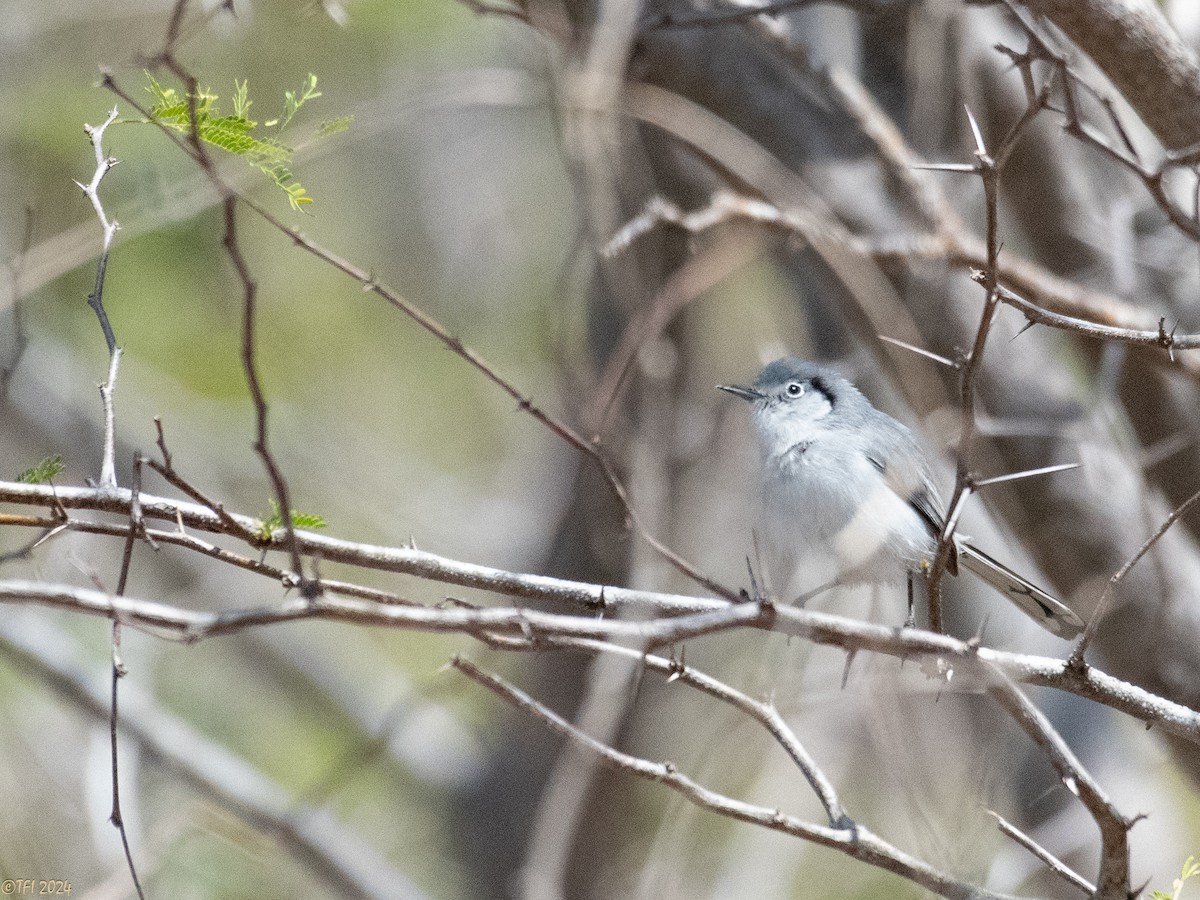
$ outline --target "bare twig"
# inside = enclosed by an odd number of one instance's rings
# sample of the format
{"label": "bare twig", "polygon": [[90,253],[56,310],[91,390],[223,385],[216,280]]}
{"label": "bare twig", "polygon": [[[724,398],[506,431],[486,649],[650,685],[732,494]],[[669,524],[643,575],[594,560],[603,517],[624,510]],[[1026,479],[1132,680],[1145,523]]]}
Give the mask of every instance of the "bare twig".
{"label": "bare twig", "polygon": [[256,433],[254,448],[262,460],[279,506],[279,513],[283,523],[284,539],[283,545],[291,560],[292,570],[297,577],[300,591],[304,597],[311,598],[320,594],[319,581],[306,579],[295,535],[289,486],[269,446],[268,409],[258,372],[255,353],[257,298],[257,285],[250,274],[248,266],[238,243],[236,224],[236,199],[228,195],[224,202],[225,233],[223,243],[243,286],[241,356],[244,373],[255,411]]}
{"label": "bare twig", "polygon": [[252,627],[310,619],[325,619],[355,624],[433,632],[477,634],[489,632],[535,635],[541,634],[617,640],[651,650],[708,635],[744,627],[771,627],[775,610],[754,603],[726,604],[718,609],[639,622],[545,613],[534,609],[502,608],[429,607],[417,605],[386,605],[354,599],[314,598],[287,599],[278,604],[214,612],[185,610],[153,602],[110,595],[102,591],[14,580],[0,582],[0,602],[32,601],[107,618],[187,642],[191,642],[240,632]]}
{"label": "bare twig", "polygon": [[888,336],[881,334],[877,336],[880,340],[922,356],[951,369],[960,369],[961,363],[946,358],[937,354],[904,341]]}
{"label": "bare twig", "polygon": [[[987,267],[987,247],[970,233],[936,181],[919,171],[927,167],[886,114],[857,80],[843,70],[833,70],[828,78],[833,95],[871,141],[890,176],[904,187],[906,196],[932,233],[886,242],[862,242],[861,249],[878,260],[940,258],[956,266],[978,271]],[[1113,327],[1116,332],[1094,332],[1095,337],[1162,346],[1161,329],[1154,332],[1155,340],[1130,339],[1131,324],[1146,320],[1145,313],[1120,298],[1083,287],[1058,276],[1035,263],[1006,253],[998,262],[1000,284],[1047,316],[1040,323],[1054,326],[1053,315],[1063,316],[1063,326],[1076,330],[1076,322]],[[1048,110],[1055,110],[1048,98],[1049,78],[1039,90],[1031,64],[1042,57],[1035,52],[1019,53],[1001,45],[997,49],[1012,58],[1026,82],[1027,112],[1039,105]],[[1176,361],[1194,377],[1200,374],[1200,358],[1186,357]],[[1106,98],[1097,98],[1113,117],[1114,130],[1125,133]],[[1178,342],[1190,338],[1170,335],[1174,347],[1183,349]],[[1137,165],[1136,154],[1131,145],[1126,149],[1130,159]],[[1009,304],[1011,295],[1002,291],[1002,300]]]}
{"label": "bare twig", "polygon": [[229,529],[229,533],[239,536],[241,539],[252,542],[258,539],[258,532],[245,527],[225,511],[223,505],[212,500],[203,492],[185,479],[174,469],[172,456],[167,448],[161,419],[156,416],[154,420],[157,433],[157,445],[163,458],[163,463],[148,459],[146,463],[172,485],[197,502],[202,504],[214,512]]}
{"label": "bare twig", "polygon": [[110,367],[107,381],[99,387],[104,413],[104,438],[100,485],[102,489],[116,488],[115,449],[115,422],[114,395],[121,356],[123,348],[113,347],[110,358]]}
{"label": "bare twig", "polygon": [[[556,600],[592,610],[617,613],[629,607],[675,613],[720,609],[724,602],[711,599],[584,584],[542,576],[520,576],[487,566],[451,561],[437,555],[411,547],[388,547],[349,542],[311,532],[297,531],[300,552],[332,562],[343,562],[364,568],[404,573],[467,587],[479,587],[529,599]],[[105,493],[93,488],[57,487],[0,481],[0,502],[101,511],[128,516],[131,494],[124,488]],[[143,494],[141,498],[145,517],[175,523],[206,532],[241,537],[244,531],[261,531],[261,522],[252,516],[228,513],[238,526],[234,531],[210,507],[163,497]],[[267,546],[281,548],[281,534],[272,536]],[[110,534],[125,534],[118,525]],[[262,547],[262,543],[256,539],[251,546]]]}
{"label": "bare twig", "polygon": [[844,809],[833,785],[771,702],[757,701],[717,679],[683,663],[681,659],[656,656],[616,644],[588,639],[564,637],[550,637],[533,640],[496,635],[486,635],[482,638],[491,646],[507,650],[525,651],[562,650],[614,654],[637,662],[646,668],[666,677],[667,682],[685,684],[734,708],[755,719],[767,730],[793,761],[813,790],[825,811],[830,827],[841,830],[856,827]]}
{"label": "bare twig", "polygon": [[514,706],[533,715],[556,732],[591,749],[607,764],[645,779],[666,785],[699,807],[724,816],[770,829],[838,850],[857,860],[900,875],[941,896],[951,898],[994,898],[1003,896],[957,880],[908,855],[861,826],[838,829],[811,824],[777,810],[756,806],[710,790],[682,773],[670,762],[657,763],[619,751],[583,733],[556,713],[499,677],[483,671],[465,659],[457,656],[450,665]]}
{"label": "bare twig", "polygon": [[606,255],[618,255],[636,240],[662,223],[669,223],[693,234],[701,233],[731,220],[743,219],[793,232],[802,236],[822,224],[813,213],[804,209],[784,210],[769,202],[726,190],[715,191],[706,206],[687,213],[665,197],[658,195],[651,198],[640,213],[619,229],[601,251]]}
{"label": "bare twig", "polygon": [[[110,821],[119,832],[128,868],[139,898],[145,897],[134,861],[120,805],[118,741],[119,708],[118,703],[119,681],[127,673],[121,655],[121,617],[115,614],[112,618],[111,643],[111,678],[109,727],[110,737],[112,799]],[[141,457],[137,456],[134,463],[132,478],[129,525],[124,547],[116,592],[116,596],[124,596],[131,567],[133,548],[139,532],[144,532],[140,503],[141,481]],[[120,354],[119,347],[113,354],[114,365]]]}
{"label": "bare twig", "polygon": [[110,355],[116,351],[116,341],[103,304],[103,290],[109,251],[113,237],[119,226],[115,219],[109,221],[99,197],[98,188],[103,178],[119,161],[112,157],[105,157],[102,145],[104,132],[118,117],[119,111],[115,106],[105,121],[99,126],[84,125],[84,129],[93,146],[96,160],[96,169],[89,183],[75,182],[92,204],[101,224],[103,233],[101,253],[98,262],[94,288],[87,301],[95,312],[103,331]]}
{"label": "bare twig", "polygon": [[[624,510],[629,522],[643,540],[680,572],[714,593],[735,600],[738,593],[708,577],[646,529],[614,467],[600,447],[536,405],[482,356],[465,344],[436,319],[364,270],[312,241],[297,229],[284,223],[259,204],[234,192],[218,175],[207,156],[165,128],[164,133],[199,162],[225,196],[235,197],[300,247],[360,283],[364,290],[372,292],[413,321],[473,367],[514,400],[518,407],[594,463]],[[106,72],[103,81],[104,85],[144,115],[149,113]]]}
{"label": "bare twig", "polygon": [[[1181,91],[1161,91],[1160,85],[1169,81],[1166,75],[1161,83],[1123,50],[1113,51],[1118,45],[1130,48],[1153,69],[1178,64],[1179,85],[1196,77],[1196,59],[1149,4],[1137,7],[1095,3],[1067,4],[1042,0],[1001,0],[1027,34],[1031,46],[1023,53],[1001,48],[1026,74],[1027,91],[1033,77],[1028,67],[1036,60],[1045,60],[1058,75],[1064,94],[1064,109],[1047,103],[1045,107],[1063,115],[1065,131],[1123,167],[1141,181],[1150,196],[1180,232],[1195,241],[1200,241],[1200,223],[1170,198],[1165,185],[1167,172],[1190,164],[1196,131],[1186,115],[1181,115],[1177,100],[1186,99],[1187,104],[1200,104],[1200,97]],[[1169,151],[1157,169],[1142,164],[1112,103],[1074,71],[1069,60],[1045,34],[1041,26],[1024,6],[1053,13],[1058,24],[1092,22],[1091,26],[1081,29],[1067,28],[1073,38],[1088,36],[1089,52],[1102,48],[1110,63],[1106,68],[1110,75],[1120,68],[1123,77],[1114,78]],[[1095,98],[1105,111],[1121,145],[1117,146],[1083,119],[1077,96],[1082,92]],[[1092,43],[1098,31],[1120,36],[1120,40]],[[1127,17],[1136,24],[1121,23]]]}
{"label": "bare twig", "polygon": [[1095,893],[1095,887],[1089,882],[1027,835],[996,812],[987,810],[996,820],[999,828],[1002,832],[1035,856],[1057,875],[1080,890],[1089,898]]}
{"label": "bare twig", "polygon": [[973,479],[973,485],[976,490],[987,486],[1069,471],[1081,467],[1081,463],[1072,462],[1047,466],[1029,470],[981,479]]}
{"label": "bare twig", "polygon": [[1174,509],[1137,551],[1108,581],[1095,610],[1081,639],[1071,655],[1069,663],[1073,667],[1081,668],[1085,665],[1084,656],[1102,621],[1117,585],[1128,573],[1165,534],[1168,530],[1200,500],[1199,490]]}
{"label": "bare twig", "polygon": [[[1174,351],[1200,349],[1200,334],[1177,335],[1173,329],[1167,330],[1165,320],[1160,319],[1157,329],[1147,330],[1117,327],[1098,323],[1044,309],[1006,288],[1000,287],[999,292],[1000,301],[1022,312],[1029,322],[1070,331],[1085,337],[1135,346],[1148,346],[1162,348],[1172,355]],[[983,273],[973,272],[971,277],[978,282],[982,281]]]}
{"label": "bare twig", "polygon": [[1000,167],[988,151],[974,117],[968,109],[967,116],[975,141],[975,173],[979,175],[984,188],[987,229],[986,293],[972,347],[959,371],[960,418],[955,487],[949,505],[949,513],[939,536],[937,552],[927,580],[930,628],[939,633],[942,629],[940,613],[941,582],[951,563],[954,545],[955,514],[972,489],[970,480],[969,461],[976,427],[975,414],[975,381],[998,304],[996,293],[999,246],[997,227]]}
{"label": "bare twig", "polygon": [[1008,677],[997,669],[996,677],[988,693],[1008,712],[1045,755],[1066,787],[1081,800],[1100,829],[1102,842],[1100,872],[1095,896],[1101,900],[1122,900],[1130,895],[1128,831],[1132,823],[1119,813],[1104,792],[1082,765],[1045,716]]}

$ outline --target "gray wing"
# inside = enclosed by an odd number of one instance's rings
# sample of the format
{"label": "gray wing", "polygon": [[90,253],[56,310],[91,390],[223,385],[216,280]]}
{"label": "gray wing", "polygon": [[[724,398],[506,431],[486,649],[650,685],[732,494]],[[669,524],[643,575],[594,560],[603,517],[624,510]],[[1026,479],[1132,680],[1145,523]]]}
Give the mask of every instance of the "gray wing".
{"label": "gray wing", "polygon": [[940,534],[944,521],[941,503],[925,456],[909,429],[890,417],[881,414],[872,447],[867,448],[866,456],[884,478],[889,487],[911,507],[925,523],[934,539]]}
{"label": "gray wing", "polygon": [[[940,501],[925,457],[911,432],[904,425],[884,415],[868,458],[881,473],[891,489],[914,509],[936,538],[941,532],[945,521]],[[1077,614],[1050,594],[966,541],[956,538],[948,570],[956,575],[958,562],[995,589],[1041,626],[1064,639],[1074,638],[1083,632],[1085,624]]]}

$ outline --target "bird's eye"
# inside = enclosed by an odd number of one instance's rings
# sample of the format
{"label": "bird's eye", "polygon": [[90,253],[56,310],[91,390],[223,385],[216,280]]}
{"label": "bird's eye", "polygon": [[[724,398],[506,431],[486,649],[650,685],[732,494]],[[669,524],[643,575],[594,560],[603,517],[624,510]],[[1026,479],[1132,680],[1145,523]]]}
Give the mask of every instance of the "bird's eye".
{"label": "bird's eye", "polygon": [[804,386],[801,382],[793,381],[788,383],[785,389],[788,396],[794,398],[802,396],[804,393]]}

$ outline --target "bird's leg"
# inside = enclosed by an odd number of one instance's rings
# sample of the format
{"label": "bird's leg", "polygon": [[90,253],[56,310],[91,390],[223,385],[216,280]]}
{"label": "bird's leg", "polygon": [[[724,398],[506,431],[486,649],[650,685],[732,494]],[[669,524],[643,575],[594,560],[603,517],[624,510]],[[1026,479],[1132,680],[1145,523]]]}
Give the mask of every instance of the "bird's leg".
{"label": "bird's leg", "polygon": [[907,574],[907,615],[903,627],[907,628],[911,628],[915,627],[914,595],[914,581],[913,572],[910,570]]}
{"label": "bird's leg", "polygon": [[793,605],[800,607],[804,607],[807,602],[814,597],[826,591],[839,585],[840,581],[837,577],[828,582],[819,586],[800,595],[793,601]]}

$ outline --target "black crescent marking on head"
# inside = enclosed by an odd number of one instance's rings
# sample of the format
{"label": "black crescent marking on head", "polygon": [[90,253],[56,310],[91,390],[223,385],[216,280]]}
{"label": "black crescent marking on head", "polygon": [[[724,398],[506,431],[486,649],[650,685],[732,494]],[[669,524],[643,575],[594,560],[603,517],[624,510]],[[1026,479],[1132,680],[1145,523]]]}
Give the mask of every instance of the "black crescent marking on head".
{"label": "black crescent marking on head", "polygon": [[819,375],[814,375],[807,382],[822,395],[832,408],[836,405],[836,401],[835,396],[829,385],[823,377]]}

